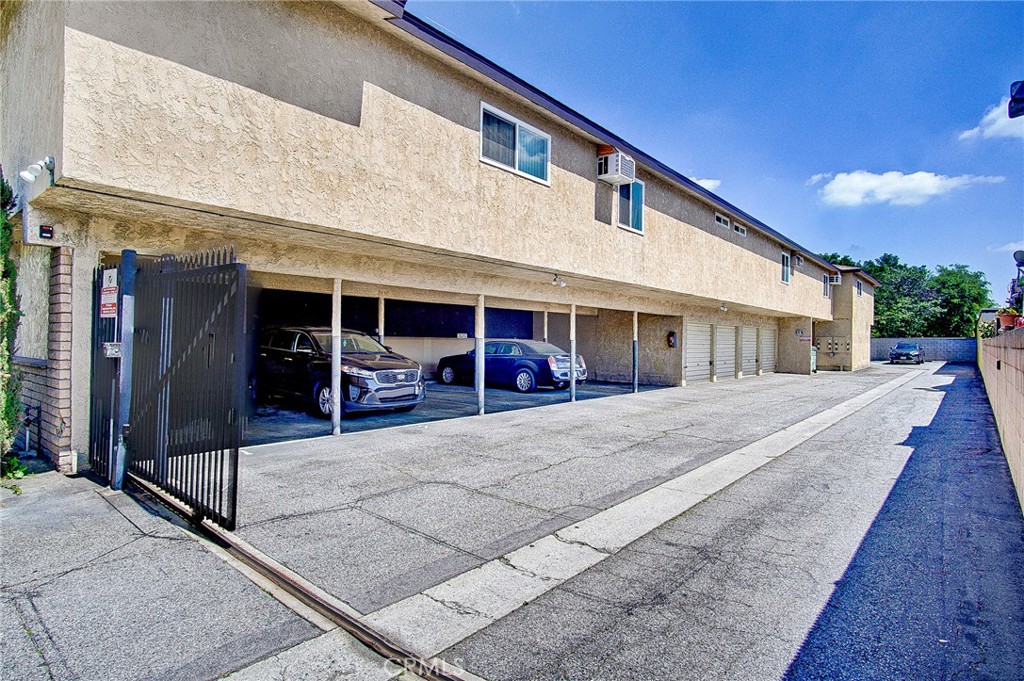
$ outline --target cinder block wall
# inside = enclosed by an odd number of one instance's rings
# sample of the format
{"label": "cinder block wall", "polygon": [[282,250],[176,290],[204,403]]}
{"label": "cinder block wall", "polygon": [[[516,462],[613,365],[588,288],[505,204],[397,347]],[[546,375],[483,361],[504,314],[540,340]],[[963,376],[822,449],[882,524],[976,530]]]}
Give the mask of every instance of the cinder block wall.
{"label": "cinder block wall", "polygon": [[910,342],[919,344],[924,352],[927,361],[943,361],[953,363],[977,363],[977,341],[973,338],[871,338],[871,357],[872,361],[888,360],[888,354],[890,349],[899,342]]}
{"label": "cinder block wall", "polygon": [[1024,509],[1024,329],[1020,329],[989,339],[982,340],[980,368],[995,417],[1003,448],[1015,486],[1020,504]]}

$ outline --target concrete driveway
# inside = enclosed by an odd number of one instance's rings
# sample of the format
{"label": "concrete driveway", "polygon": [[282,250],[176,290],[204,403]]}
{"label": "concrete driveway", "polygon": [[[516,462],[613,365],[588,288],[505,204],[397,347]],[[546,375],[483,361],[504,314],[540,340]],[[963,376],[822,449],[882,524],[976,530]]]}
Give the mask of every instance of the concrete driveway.
{"label": "concrete driveway", "polygon": [[[952,678],[958,668],[993,671],[975,678],[1014,678],[1024,664],[1024,528],[974,368],[875,366],[855,374],[777,375],[618,397],[248,449],[243,455],[238,536],[365,616],[364,620],[423,656],[439,655],[488,679],[649,679],[661,675],[693,679]],[[829,662],[844,645],[854,652]],[[953,491],[966,477],[969,491]]]}

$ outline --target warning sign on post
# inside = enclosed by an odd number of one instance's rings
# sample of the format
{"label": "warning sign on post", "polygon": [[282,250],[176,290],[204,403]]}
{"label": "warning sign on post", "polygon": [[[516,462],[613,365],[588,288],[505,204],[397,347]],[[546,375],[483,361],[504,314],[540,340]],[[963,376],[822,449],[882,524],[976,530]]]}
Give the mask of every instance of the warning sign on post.
{"label": "warning sign on post", "polygon": [[117,285],[117,269],[108,269],[103,271],[100,298],[100,318],[117,318],[118,283]]}

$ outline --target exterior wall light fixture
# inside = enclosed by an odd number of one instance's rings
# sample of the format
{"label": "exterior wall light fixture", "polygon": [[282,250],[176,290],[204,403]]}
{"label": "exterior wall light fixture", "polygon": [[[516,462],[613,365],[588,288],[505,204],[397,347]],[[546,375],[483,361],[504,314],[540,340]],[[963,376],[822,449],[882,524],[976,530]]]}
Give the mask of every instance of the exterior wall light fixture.
{"label": "exterior wall light fixture", "polygon": [[728,311],[728,307],[723,303],[719,308],[722,313],[723,311],[723,313]]}
{"label": "exterior wall light fixture", "polygon": [[566,281],[556,274],[550,283],[554,286],[566,287]]}
{"label": "exterior wall light fixture", "polygon": [[44,169],[49,172],[50,186],[55,186],[54,180],[55,160],[53,156],[48,156],[43,159],[29,165],[25,170],[21,171],[19,175],[25,182],[34,183],[38,177],[42,173]]}

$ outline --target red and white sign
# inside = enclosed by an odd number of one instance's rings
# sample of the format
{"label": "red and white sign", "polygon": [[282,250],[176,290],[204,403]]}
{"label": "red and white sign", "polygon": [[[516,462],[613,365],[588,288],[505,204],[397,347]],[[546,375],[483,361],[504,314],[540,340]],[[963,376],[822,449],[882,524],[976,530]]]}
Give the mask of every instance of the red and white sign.
{"label": "red and white sign", "polygon": [[108,269],[103,271],[102,280],[102,285],[100,295],[100,318],[117,318],[117,312],[118,287],[117,282],[117,269]]}

